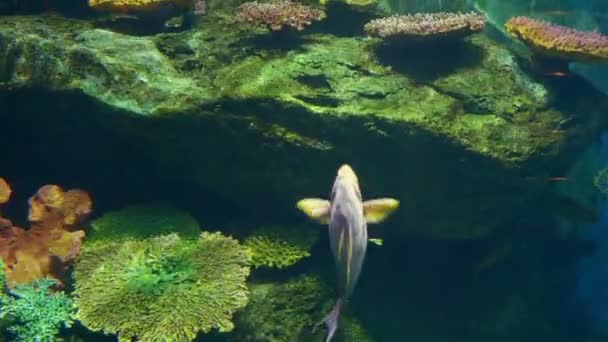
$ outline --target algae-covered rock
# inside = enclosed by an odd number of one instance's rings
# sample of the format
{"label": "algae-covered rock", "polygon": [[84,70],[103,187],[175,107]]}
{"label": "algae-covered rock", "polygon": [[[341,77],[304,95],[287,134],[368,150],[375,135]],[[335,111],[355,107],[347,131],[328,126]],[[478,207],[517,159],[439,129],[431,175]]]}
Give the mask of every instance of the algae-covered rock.
{"label": "algae-covered rock", "polygon": [[250,256],[247,249],[243,247],[235,240],[217,233],[202,232],[199,241],[183,240],[176,234],[163,235],[142,240],[108,242],[105,246],[95,245],[91,248],[85,247],[74,270],[76,304],[78,308],[78,318],[89,330],[118,335],[120,340],[130,340],[134,338],[143,341],[192,341],[199,332],[207,333],[216,328],[220,332],[227,332],[234,329],[232,314],[247,305],[249,293],[245,282],[249,274]]}
{"label": "algae-covered rock", "polygon": [[310,250],[313,244],[317,241],[319,234],[318,227],[302,226],[264,226],[253,231],[244,241],[244,245],[250,249],[252,254],[252,259],[254,267],[268,267],[281,269],[293,265],[302,259],[310,256]]}
{"label": "algae-covered rock", "polygon": [[[311,330],[314,326],[326,313],[331,307],[331,292],[325,284],[316,276],[303,274],[283,282],[273,282],[255,283],[250,285],[250,301],[246,308],[236,316],[235,340],[244,342],[251,341],[285,342],[302,341],[317,341],[311,338]],[[318,336],[323,336],[323,332],[319,332]]]}
{"label": "algae-covered rock", "polygon": [[[345,162],[353,166],[360,178],[364,198],[381,194],[399,199],[402,205],[387,229],[394,234],[451,238],[472,238],[486,235],[518,205],[541,191],[548,177],[561,170],[604,123],[608,101],[576,77],[551,84],[529,77],[517,65],[508,51],[481,34],[454,45],[403,49],[382,45],[379,40],[361,37],[338,37],[328,33],[300,34],[287,41],[248,31],[230,20],[234,7],[229,12],[213,11],[191,31],[138,38],[97,29],[82,21],[15,17],[0,19],[0,105],[21,109],[19,113],[0,112],[0,121],[13,132],[26,131],[53,144],[70,146],[74,129],[69,118],[77,116],[101,136],[115,138],[148,162],[142,172],[199,186],[267,221],[298,217],[294,205],[304,195],[327,197],[336,169]],[[40,95],[36,101],[17,102],[28,90]],[[99,141],[101,151],[108,141]]]}

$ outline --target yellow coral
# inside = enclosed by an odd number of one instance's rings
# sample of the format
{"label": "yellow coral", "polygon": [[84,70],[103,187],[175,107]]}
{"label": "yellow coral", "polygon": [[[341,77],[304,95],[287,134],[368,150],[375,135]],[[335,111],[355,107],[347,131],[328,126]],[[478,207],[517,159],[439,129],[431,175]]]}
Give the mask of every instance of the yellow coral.
{"label": "yellow coral", "polygon": [[174,6],[179,9],[190,9],[193,5],[193,0],[89,0],[89,6],[96,9],[117,12],[127,12],[131,11],[152,12],[161,9],[161,7],[169,4]]}

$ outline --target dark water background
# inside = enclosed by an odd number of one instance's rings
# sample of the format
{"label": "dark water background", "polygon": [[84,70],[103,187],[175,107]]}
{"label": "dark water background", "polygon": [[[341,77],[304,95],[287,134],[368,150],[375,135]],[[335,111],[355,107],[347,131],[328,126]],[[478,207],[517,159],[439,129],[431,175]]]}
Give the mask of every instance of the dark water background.
{"label": "dark water background", "polygon": [[[598,195],[590,199],[590,205],[602,213],[600,220],[594,223],[567,221],[537,207],[544,204],[532,201],[528,207],[512,212],[512,219],[490,236],[481,240],[459,241],[386,239],[382,248],[370,247],[362,276],[350,309],[377,340],[389,342],[410,341],[422,342],[525,341],[608,341],[608,203]],[[167,178],[155,168],[154,156],[140,154],[125,141],[82,113],[89,108],[93,112],[97,103],[69,94],[50,93],[41,88],[0,93],[0,173],[12,186],[14,196],[2,211],[20,226],[25,220],[24,202],[43,184],[60,184],[66,188],[83,188],[93,194],[96,213],[102,213],[138,202],[168,201],[188,211],[202,222],[214,227],[230,226],[262,220],[257,213],[244,210],[236,203],[209,190]],[[334,281],[333,265],[326,235],[322,234],[309,259],[301,263],[293,272],[308,269],[320,272],[331,285]],[[608,165],[607,146],[604,137],[599,135],[584,157],[591,161],[579,183],[564,191],[576,191],[577,187],[589,187],[593,173]],[[58,2],[57,6],[68,16],[89,15],[86,5],[81,2],[67,5]],[[595,11],[591,1],[561,1],[559,5],[568,10]],[[84,340],[101,341],[114,339],[86,333],[84,329],[77,327],[66,334],[77,334]],[[478,271],[479,262],[496,254],[493,266]],[[284,215],[285,224],[301,224],[302,217]],[[43,11],[41,6],[35,4],[28,8],[32,12]],[[598,88],[608,83],[596,78]],[[55,112],[39,113],[51,107]],[[273,210],[260,204],[260,210]],[[501,257],[502,248],[510,251]]]}

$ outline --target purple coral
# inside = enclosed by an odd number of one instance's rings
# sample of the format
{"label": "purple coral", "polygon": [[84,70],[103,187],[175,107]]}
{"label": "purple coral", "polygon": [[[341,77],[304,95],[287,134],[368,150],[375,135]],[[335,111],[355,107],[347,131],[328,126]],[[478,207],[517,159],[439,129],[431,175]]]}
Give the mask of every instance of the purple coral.
{"label": "purple coral", "polygon": [[462,36],[478,32],[484,29],[486,22],[485,16],[474,12],[466,13],[457,13],[439,12],[437,13],[419,13],[411,15],[395,15],[385,18],[375,19],[366,24],[364,28],[367,33],[384,38],[393,38],[422,37],[455,36]]}
{"label": "purple coral", "polygon": [[312,23],[312,21],[318,21],[323,19],[327,16],[323,11],[300,4],[289,1],[281,1],[270,3],[262,3],[255,1],[253,2],[247,2],[239,6],[236,17],[238,21],[245,22],[257,26],[264,26],[269,28],[273,31],[279,31],[286,27],[296,28],[299,32]]}

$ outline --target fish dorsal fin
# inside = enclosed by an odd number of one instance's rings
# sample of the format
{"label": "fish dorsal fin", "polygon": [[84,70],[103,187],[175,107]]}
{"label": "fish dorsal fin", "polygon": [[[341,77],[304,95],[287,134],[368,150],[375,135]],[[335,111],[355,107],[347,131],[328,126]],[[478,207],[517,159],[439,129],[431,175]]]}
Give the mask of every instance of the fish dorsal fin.
{"label": "fish dorsal fin", "polygon": [[395,199],[389,198],[381,198],[365,201],[363,204],[364,213],[367,223],[380,223],[385,219],[395,210],[399,207],[399,201]]}
{"label": "fish dorsal fin", "polygon": [[329,215],[330,201],[319,198],[307,198],[301,200],[297,202],[297,207],[308,216],[313,219],[320,223],[327,224],[329,221]]}
{"label": "fish dorsal fin", "polygon": [[378,246],[382,246],[383,244],[383,239],[379,238],[370,238],[369,237],[368,242]]}

